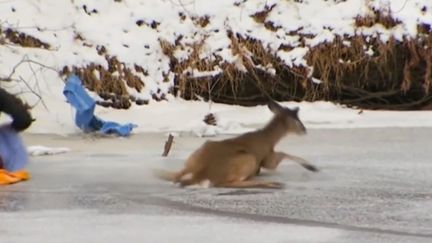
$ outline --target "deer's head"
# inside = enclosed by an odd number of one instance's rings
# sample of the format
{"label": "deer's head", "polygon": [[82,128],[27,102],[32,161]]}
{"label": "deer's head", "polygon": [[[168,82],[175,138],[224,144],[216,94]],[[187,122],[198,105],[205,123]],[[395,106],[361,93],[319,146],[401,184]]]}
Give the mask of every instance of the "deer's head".
{"label": "deer's head", "polygon": [[298,115],[299,108],[298,107],[292,108],[285,107],[280,105],[276,102],[272,100],[268,103],[268,108],[276,115],[275,119],[277,119],[281,121],[283,125],[287,128],[287,132],[291,132],[300,135],[306,134],[306,129],[305,127],[299,118]]}

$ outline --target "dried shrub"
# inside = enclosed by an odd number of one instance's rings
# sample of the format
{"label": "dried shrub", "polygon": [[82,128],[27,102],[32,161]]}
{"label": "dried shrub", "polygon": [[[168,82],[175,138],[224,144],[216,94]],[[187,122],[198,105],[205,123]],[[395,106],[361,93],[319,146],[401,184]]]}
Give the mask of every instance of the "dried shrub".
{"label": "dried shrub", "polygon": [[257,12],[250,16],[251,17],[258,23],[264,24],[268,15],[273,9],[276,5],[277,4],[270,5],[272,6],[265,5],[264,9],[258,12]]}
{"label": "dried shrub", "polygon": [[[200,53],[204,46],[206,37],[204,37],[200,40],[192,44],[185,46],[182,45],[179,40],[180,36],[175,42],[174,44],[162,39],[159,41],[162,51],[165,55],[169,57],[170,61],[170,70],[175,74],[174,81],[174,86],[172,92],[176,95],[180,94],[182,97],[186,97],[189,99],[193,99],[195,95],[197,90],[202,90],[204,88],[202,83],[187,83],[187,80],[193,77],[193,70],[201,71],[212,71],[214,67],[218,65],[221,59],[217,59],[211,60],[208,58],[201,58]],[[179,60],[174,56],[174,52],[180,48],[190,48],[190,53],[186,59]]]}
{"label": "dried shrub", "polygon": [[278,26],[273,23],[275,22],[270,21],[266,21],[264,24],[265,28],[271,31],[275,32],[281,28],[281,26]]}
{"label": "dried shrub", "polygon": [[38,48],[49,49],[50,45],[36,38],[31,36],[24,33],[21,33],[15,30],[9,28],[4,31],[5,37],[6,39],[15,44],[19,45],[23,47]]}
{"label": "dried shrub", "polygon": [[[432,98],[430,94],[431,82],[432,48],[432,34],[425,38],[407,39],[402,42],[392,39],[385,43],[376,38],[367,38],[360,36],[345,38],[337,38],[334,42],[322,44],[314,48],[307,56],[308,64],[314,67],[313,77],[320,79],[322,83],[319,90],[324,99],[358,107],[379,109],[417,109],[431,102]],[[363,49],[367,45],[373,53],[368,53]],[[349,39],[349,47],[343,43]]]}
{"label": "dried shrub", "polygon": [[396,19],[391,15],[391,11],[389,9],[383,10],[374,9],[370,9],[370,13],[365,16],[357,16],[355,19],[355,26],[358,27],[371,27],[376,24],[380,24],[384,26],[385,28],[390,29],[402,23],[401,22],[401,21]]}
{"label": "dried shrub", "polygon": [[264,27],[269,30],[274,32],[281,28],[280,26],[276,26],[273,21],[267,21],[267,18],[269,14],[273,9],[276,5],[277,4],[274,4],[270,6],[266,5],[265,6],[263,10],[255,13],[249,17],[252,17],[257,23],[264,24]]}
{"label": "dried shrub", "polygon": [[[198,58],[201,45],[197,45],[189,60],[174,64],[176,86],[180,96],[187,99],[194,99],[198,96],[206,99],[224,103],[246,105],[254,105],[266,102],[269,97],[278,100],[312,101],[321,100],[329,100],[355,107],[378,109],[419,109],[426,106],[432,102],[432,97],[430,93],[432,85],[432,37],[430,33],[416,39],[407,39],[402,42],[391,39],[387,42],[383,42],[376,38],[357,36],[340,36],[330,43],[324,43],[312,48],[306,57],[309,66],[313,67],[312,76],[308,67],[288,66],[258,40],[228,31],[227,34],[231,41],[231,51],[240,58],[245,70],[240,70],[232,63],[220,62],[211,64]],[[183,71],[191,67],[202,71],[213,70],[213,65],[218,65],[223,72],[215,76],[199,77],[194,77]],[[176,47],[172,45],[164,45],[167,49],[166,53],[173,53]],[[270,67],[274,68],[274,73],[270,73],[261,67]],[[281,46],[280,49],[292,50],[291,46]],[[321,83],[312,82],[312,79],[319,79]]]}
{"label": "dried shrub", "polygon": [[148,27],[153,29],[157,29],[159,26],[160,24],[161,23],[154,20],[150,22],[146,22],[145,20],[141,19],[140,19],[135,22],[136,25],[141,27],[142,26],[144,25]]}
{"label": "dried shrub", "polygon": [[213,126],[216,126],[217,124],[217,120],[214,114],[212,113],[210,113],[206,115],[203,120],[206,124]]}
{"label": "dried shrub", "polygon": [[[92,63],[84,67],[64,67],[60,74],[67,76],[72,73],[76,74],[77,76],[81,78],[86,88],[97,93],[101,98],[105,100],[104,102],[98,102],[97,104],[107,107],[109,106],[118,109],[128,109],[131,105],[131,101],[139,105],[148,103],[148,101],[138,100],[129,95],[126,86],[133,88],[139,92],[144,88],[144,84],[138,76],[129,68],[115,57],[107,55],[105,57],[108,63],[108,67],[107,69],[99,65]],[[145,73],[143,68],[137,68],[135,65],[135,70],[137,69],[144,73]]]}
{"label": "dried shrub", "polygon": [[193,17],[192,19],[196,25],[201,26],[199,27],[205,28],[210,22],[210,17],[208,15],[204,15],[204,16],[197,17]]}
{"label": "dried shrub", "polygon": [[[207,35],[191,44],[184,44],[182,34],[173,42],[162,39],[158,40],[162,51],[169,59],[170,72],[163,73],[164,81],[169,81],[172,74],[174,75],[174,85],[170,92],[186,99],[202,98],[216,102],[245,105],[255,105],[265,103],[269,99],[303,101],[327,100],[362,108],[385,109],[430,109],[432,102],[432,30],[429,24],[419,24],[417,38],[398,41],[394,39],[384,42],[377,37],[351,36],[337,36],[332,43],[323,43],[313,47],[305,57],[309,67],[286,65],[284,61],[277,57],[275,51],[265,46],[260,40],[228,30],[226,34],[231,42],[230,47],[233,55],[239,59],[237,63],[229,63],[216,54],[203,57]],[[109,65],[107,70],[94,64],[79,68],[77,67],[65,68],[64,74],[75,72],[85,81],[86,87],[98,93],[105,100],[100,105],[118,108],[128,108],[131,102],[146,104],[148,100],[138,100],[128,94],[126,86],[131,87],[139,91],[144,85],[136,73],[148,74],[143,67],[136,65],[130,68],[115,57],[109,56],[104,46],[97,46],[98,54],[105,56]],[[355,27],[371,27],[379,23],[386,28],[393,28],[401,23],[393,18],[389,11],[371,9],[370,14],[355,18]],[[268,31],[277,31],[280,27],[266,19],[276,5],[268,6],[251,16],[257,23],[261,23]],[[304,29],[300,28],[286,34],[299,36],[299,47],[307,47],[307,39],[314,38],[312,34],[302,33]],[[210,16],[191,17],[195,25],[204,28],[210,23]],[[143,20],[137,20],[136,24],[140,26],[145,25],[155,29],[160,23],[154,22],[147,23]],[[174,53],[179,50],[189,50],[187,58],[178,59]],[[154,100],[165,100],[165,94],[159,91],[151,95]],[[222,72],[205,76],[196,76],[194,72],[211,72],[217,69]],[[277,50],[290,51],[296,47],[282,44]],[[188,17],[183,13],[179,13],[180,20],[184,21]],[[208,116],[205,121],[212,125],[213,120]],[[313,82],[316,78],[322,82]]]}
{"label": "dried shrub", "polygon": [[[307,67],[289,67],[258,40],[228,31],[227,34],[231,41],[231,48],[233,55],[238,56],[245,70],[239,70],[236,65],[222,61],[216,64],[224,71],[215,76],[197,77],[186,75],[182,72],[196,62],[183,63],[180,69],[175,71],[176,75],[175,82],[181,96],[187,99],[193,99],[198,96],[218,102],[246,105],[255,105],[266,101],[269,97],[281,100],[328,100],[362,108],[403,109],[418,109],[429,106],[432,102],[431,90],[432,82],[432,27],[421,23],[418,27],[419,36],[415,39],[407,39],[400,41],[393,39],[383,43],[378,37],[350,36],[340,36],[330,43],[324,43],[312,48],[306,57],[309,67],[312,67],[313,72]],[[358,16],[355,20],[355,27],[371,27],[377,24],[389,29],[402,23],[394,18],[389,10],[371,9],[370,14],[363,16]],[[264,7],[266,8],[250,16],[258,23],[262,23],[270,31],[277,31],[279,27],[267,20],[267,15],[271,12],[275,5]],[[299,36],[300,47],[306,47],[306,40],[315,37],[308,34],[303,34],[301,28],[287,34]],[[281,45],[278,50],[291,51],[294,47],[287,45]],[[206,69],[213,70],[212,66],[203,59],[197,63],[206,63]],[[165,53],[172,53],[178,44],[170,46]],[[263,67],[270,67],[274,68],[274,74],[266,71]],[[311,82],[316,79],[323,82]]]}
{"label": "dried shrub", "polygon": [[[308,69],[303,67],[287,68],[278,57],[267,48],[265,48],[259,40],[228,31],[227,34],[231,41],[231,48],[233,55],[238,56],[246,70],[239,70],[234,63],[223,62],[221,57],[217,57],[211,62],[199,59],[199,54],[204,42],[196,43],[191,55],[187,60],[182,62],[174,61],[175,79],[175,87],[174,94],[179,95],[186,99],[194,99],[198,96],[208,100],[212,100],[216,102],[245,105],[254,105],[267,102],[270,97],[281,100],[286,99],[293,100],[299,100],[315,96],[307,92],[307,79]],[[199,77],[193,77],[189,72],[183,72],[189,68],[196,69],[200,71],[212,71],[216,65],[224,72],[213,76]],[[164,53],[172,53],[173,45],[167,45],[164,41],[160,44],[165,49]],[[265,67],[273,67],[276,73],[276,76],[265,70]]]}

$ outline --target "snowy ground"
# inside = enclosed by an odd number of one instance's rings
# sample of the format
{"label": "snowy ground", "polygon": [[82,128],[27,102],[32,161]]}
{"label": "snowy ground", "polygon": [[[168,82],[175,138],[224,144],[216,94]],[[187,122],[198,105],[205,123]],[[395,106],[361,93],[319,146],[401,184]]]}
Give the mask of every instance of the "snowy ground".
{"label": "snowy ground", "polygon": [[[126,123],[130,122],[139,125],[132,132],[137,133],[160,132],[179,134],[192,134],[198,136],[212,136],[220,134],[236,134],[262,127],[271,118],[272,114],[266,106],[247,107],[219,104],[211,104],[199,101],[194,102],[177,99],[168,101],[154,102],[146,106],[135,106],[128,110],[116,110],[100,107],[96,107],[96,115],[103,119]],[[284,102],[283,105],[290,107],[300,107],[300,118],[308,129],[351,128],[407,127],[432,127],[432,111],[378,111],[350,109],[327,102],[302,103]],[[83,133],[74,125],[74,111],[62,95],[46,95],[51,101],[49,107],[39,106],[32,110],[32,114],[36,120],[25,133],[70,135]],[[202,122],[207,113],[213,113],[217,119],[217,125],[213,127]],[[0,115],[0,121],[9,123],[9,117]],[[60,86],[58,92],[61,94]]]}
{"label": "snowy ground", "polygon": [[[260,127],[270,120],[272,114],[266,106],[246,107],[218,104],[210,104],[203,102],[196,102],[176,100],[168,102],[156,102],[148,106],[134,108],[126,111],[105,109],[98,107],[96,114],[101,118],[125,123],[132,122],[139,126],[133,131],[137,133],[146,132],[166,132],[191,133],[198,135],[236,134]],[[328,102],[302,103],[285,102],[283,104],[289,107],[300,107],[300,118],[308,129],[321,128],[357,128],[380,127],[432,127],[432,111],[410,111],[402,112],[365,110],[361,112],[358,110],[341,107]],[[66,134],[81,133],[74,125],[74,111],[67,104],[59,102],[64,112],[61,116],[42,111],[34,114],[37,120],[27,132],[33,133],[49,133]],[[209,113],[213,113],[217,119],[217,126],[210,126],[203,123],[204,116]]]}
{"label": "snowy ground", "polygon": [[0,188],[0,230],[2,241],[10,243],[44,242],[187,242],[306,242],[352,243],[375,242],[411,242],[422,243],[430,242],[432,238],[431,178],[432,168],[430,161],[431,153],[427,146],[432,134],[432,128],[388,128],[384,129],[337,129],[313,130],[305,137],[288,137],[277,148],[302,156],[316,164],[322,171],[318,173],[310,173],[289,162],[283,163],[275,174],[263,174],[262,179],[269,179],[287,183],[284,190],[188,189],[181,189],[153,178],[149,171],[153,168],[177,169],[181,166],[185,157],[205,139],[187,136],[177,138],[168,158],[161,157],[165,135],[156,133],[139,134],[126,139],[27,134],[23,137],[28,145],[42,144],[48,147],[67,147],[72,150],[67,153],[58,155],[33,157],[29,169],[33,177],[29,182]]}

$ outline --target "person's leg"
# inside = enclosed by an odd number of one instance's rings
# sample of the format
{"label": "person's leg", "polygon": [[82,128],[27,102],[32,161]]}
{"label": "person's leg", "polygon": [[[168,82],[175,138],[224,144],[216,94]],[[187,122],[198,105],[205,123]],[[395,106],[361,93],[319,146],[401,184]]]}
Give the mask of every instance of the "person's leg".
{"label": "person's leg", "polygon": [[27,152],[23,143],[19,136],[18,132],[25,130],[29,127],[33,120],[29,112],[27,107],[20,99],[0,88],[0,112],[4,112],[11,116],[13,120],[10,125],[5,125],[0,127],[0,185],[6,185],[29,179],[30,177],[28,172],[24,168],[28,161]]}

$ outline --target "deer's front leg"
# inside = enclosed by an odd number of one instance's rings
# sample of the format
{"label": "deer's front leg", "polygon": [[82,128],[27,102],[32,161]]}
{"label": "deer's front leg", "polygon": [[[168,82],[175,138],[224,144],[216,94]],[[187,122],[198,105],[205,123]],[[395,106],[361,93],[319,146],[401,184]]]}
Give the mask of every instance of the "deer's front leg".
{"label": "deer's front leg", "polygon": [[279,164],[283,159],[288,159],[292,161],[297,163],[302,166],[306,169],[312,171],[317,172],[319,171],[317,167],[310,163],[306,160],[300,157],[284,153],[285,152],[274,152],[274,151],[268,155],[261,163],[261,167],[271,170],[275,170]]}
{"label": "deer's front leg", "polygon": [[276,152],[272,151],[269,155],[265,157],[261,164],[261,167],[271,170],[275,170],[279,164],[285,157],[286,156],[285,153],[280,152]]}

